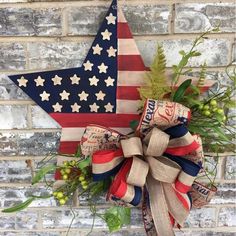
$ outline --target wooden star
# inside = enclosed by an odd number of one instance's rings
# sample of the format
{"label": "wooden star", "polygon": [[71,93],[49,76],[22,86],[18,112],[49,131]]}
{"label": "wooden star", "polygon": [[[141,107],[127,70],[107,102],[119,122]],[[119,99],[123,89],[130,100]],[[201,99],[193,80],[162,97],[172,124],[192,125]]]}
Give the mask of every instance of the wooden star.
{"label": "wooden star", "polygon": [[22,75],[20,79],[17,79],[18,83],[20,87],[23,86],[23,87],[27,87],[28,80],[26,79],[25,79]]}
{"label": "wooden star", "polygon": [[104,100],[104,97],[107,95],[100,90],[99,93],[97,93],[95,94],[97,98],[97,100]]}
{"label": "wooden star", "polygon": [[52,106],[54,110],[54,112],[61,112],[61,110],[63,106],[61,105],[57,102],[54,106],[53,104]]}
{"label": "wooden star", "polygon": [[44,101],[49,101],[50,94],[45,91],[42,91],[44,92],[40,94],[41,100]]}
{"label": "wooden star", "polygon": [[107,30],[107,29],[103,32],[101,32],[103,39],[104,40],[108,40],[109,41],[112,34],[112,33]]}
{"label": "wooden star", "polygon": [[110,47],[107,51],[108,55],[108,57],[116,57],[116,55],[117,49],[114,49],[111,45]]}
{"label": "wooden star", "polygon": [[112,103],[109,102],[108,104],[104,106],[106,110],[106,112],[113,112],[113,110],[114,106],[110,104]]}
{"label": "wooden star", "polygon": [[88,60],[87,61],[87,62],[83,64],[85,72],[86,71],[92,71],[92,68],[94,64],[92,63]]}
{"label": "wooden star", "polygon": [[61,94],[60,92],[61,100],[69,100],[69,97],[70,93],[69,93],[64,90],[63,91]]}
{"label": "wooden star", "polygon": [[89,78],[90,83],[91,87],[92,85],[97,86],[99,80],[100,79],[96,78],[96,76],[91,77],[93,78]]}
{"label": "wooden star", "polygon": [[114,83],[115,79],[113,79],[109,76],[105,81],[107,87],[112,86],[114,86]]}
{"label": "wooden star", "polygon": [[86,91],[83,91],[79,94],[78,95],[80,99],[80,101],[84,101],[82,100],[87,101],[87,97],[90,95],[84,92]]}
{"label": "wooden star", "polygon": [[75,73],[72,78],[71,76],[70,79],[72,84],[79,84],[80,78],[81,77],[78,77]]}
{"label": "wooden star", "polygon": [[52,80],[55,86],[56,85],[61,85],[61,83],[62,77],[59,77],[57,74],[56,76],[52,78]]}
{"label": "wooden star", "polygon": [[110,13],[109,16],[106,17],[106,18],[108,25],[110,24],[114,24],[115,26],[115,23],[116,17],[112,15],[114,14]]}
{"label": "wooden star", "polygon": [[104,49],[98,45],[100,44],[96,44],[96,46],[92,47],[93,49],[93,54],[96,55],[94,54],[101,55],[101,51]]}
{"label": "wooden star", "polygon": [[75,102],[72,106],[71,104],[72,112],[79,112],[79,109],[82,107],[76,103]]}
{"label": "wooden star", "polygon": [[108,66],[106,66],[103,62],[99,67],[98,65],[99,73],[107,73]]}
{"label": "wooden star", "polygon": [[44,86],[45,79],[42,79],[41,76],[38,76],[37,79],[34,80],[36,84],[37,88],[39,86]]}
{"label": "wooden star", "polygon": [[98,107],[96,103],[91,104],[93,105],[89,105],[91,113],[92,112],[98,112],[99,106]]}

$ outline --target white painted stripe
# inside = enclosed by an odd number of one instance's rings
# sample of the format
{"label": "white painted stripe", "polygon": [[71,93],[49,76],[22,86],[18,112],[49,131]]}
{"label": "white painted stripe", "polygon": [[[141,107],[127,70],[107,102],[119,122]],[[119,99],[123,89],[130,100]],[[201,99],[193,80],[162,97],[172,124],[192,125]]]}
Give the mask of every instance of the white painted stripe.
{"label": "white painted stripe", "polygon": [[118,101],[117,99],[117,108],[116,113],[119,114],[139,114],[138,110],[140,106],[141,105],[140,100],[123,100],[119,99]]}
{"label": "white painted stripe", "polygon": [[140,55],[140,53],[135,42],[133,38],[129,39],[118,39],[118,55]]}
{"label": "white painted stripe", "polygon": [[122,9],[118,9],[118,22],[123,23],[127,22],[127,20],[126,20],[122,11]]}
{"label": "white painted stripe", "polygon": [[[62,128],[61,135],[61,142],[66,141],[80,141],[85,130],[85,128],[71,127],[69,128]],[[130,133],[132,130],[129,128],[113,127],[109,127],[112,128],[114,130],[118,131],[120,133],[125,135],[126,134]]]}
{"label": "white painted stripe", "polygon": [[141,86],[145,85],[145,79],[147,72],[145,71],[118,71],[118,86]]}

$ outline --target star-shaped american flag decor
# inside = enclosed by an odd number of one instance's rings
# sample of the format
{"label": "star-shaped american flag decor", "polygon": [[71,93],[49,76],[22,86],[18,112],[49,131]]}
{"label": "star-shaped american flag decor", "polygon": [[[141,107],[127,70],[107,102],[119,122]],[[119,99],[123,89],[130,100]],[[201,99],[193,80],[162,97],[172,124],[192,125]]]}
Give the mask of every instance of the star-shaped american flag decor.
{"label": "star-shaped american flag decor", "polygon": [[8,76],[18,86],[53,118],[59,123],[62,128],[61,142],[59,151],[65,153],[74,153],[79,143],[85,127],[89,124],[94,123],[104,126],[110,127],[123,133],[129,132],[129,122],[135,119],[139,119],[138,111],[139,101],[139,94],[136,88],[142,85],[146,69],[130,30],[127,22],[121,10],[117,6],[117,0],[114,0],[112,3],[84,62],[80,68],[75,68]]}

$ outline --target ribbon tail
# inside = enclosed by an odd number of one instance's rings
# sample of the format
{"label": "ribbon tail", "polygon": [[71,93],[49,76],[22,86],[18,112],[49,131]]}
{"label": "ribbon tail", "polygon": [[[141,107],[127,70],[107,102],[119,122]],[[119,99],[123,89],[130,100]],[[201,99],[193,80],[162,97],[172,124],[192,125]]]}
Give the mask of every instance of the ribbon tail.
{"label": "ribbon tail", "polygon": [[162,183],[156,180],[149,174],[147,178],[147,188],[149,193],[150,201],[150,205],[156,230],[159,236],[174,236],[174,233],[173,228],[170,221],[167,203],[166,205],[165,195]]}

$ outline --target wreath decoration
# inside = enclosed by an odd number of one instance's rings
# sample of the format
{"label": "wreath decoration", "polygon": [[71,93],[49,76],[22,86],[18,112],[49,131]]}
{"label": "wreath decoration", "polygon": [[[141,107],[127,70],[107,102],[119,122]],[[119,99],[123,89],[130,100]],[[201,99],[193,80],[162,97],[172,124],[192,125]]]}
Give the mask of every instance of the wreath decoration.
{"label": "wreath decoration", "polygon": [[[181,228],[189,214],[191,208],[199,208],[208,204],[217,191],[214,181],[216,173],[206,170],[208,155],[204,155],[203,149],[216,153],[216,163],[218,158],[218,153],[226,151],[234,151],[234,130],[227,125],[231,118],[227,111],[235,106],[234,93],[236,82],[236,70],[230,65],[225,69],[231,84],[223,90],[215,87],[213,82],[206,79],[207,69],[205,62],[197,79],[186,76],[192,73],[190,69],[185,69],[191,59],[201,55],[197,48],[210,33],[220,30],[214,29],[205,32],[194,40],[192,47],[189,51],[180,51],[181,59],[179,63],[174,66],[170,77],[166,72],[166,59],[162,46],[158,44],[156,55],[150,69],[146,74],[146,84],[138,90],[142,101],[140,105],[140,120],[130,120],[131,133],[124,135],[108,127],[104,127],[99,124],[92,124],[86,127],[77,151],[74,155],[58,153],[52,154],[46,157],[39,163],[38,170],[32,178],[32,185],[44,180],[49,195],[33,195],[23,203],[3,210],[3,212],[13,212],[25,209],[35,200],[54,197],[59,205],[71,204],[79,196],[86,197],[94,217],[102,218],[107,224],[110,232],[120,230],[122,226],[130,223],[131,211],[131,206],[138,206],[142,212],[144,225],[147,235],[154,235],[169,236],[174,235],[173,227]],[[103,213],[98,212],[96,206],[96,199],[101,196],[106,196],[106,200],[115,204]],[[47,175],[54,172],[55,180],[48,179]]]}

